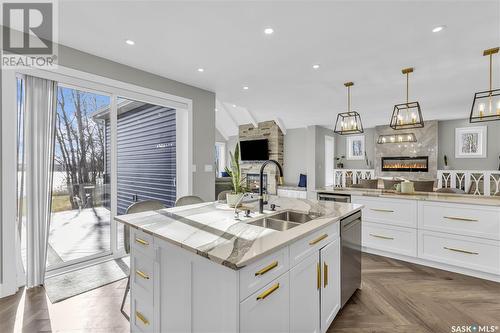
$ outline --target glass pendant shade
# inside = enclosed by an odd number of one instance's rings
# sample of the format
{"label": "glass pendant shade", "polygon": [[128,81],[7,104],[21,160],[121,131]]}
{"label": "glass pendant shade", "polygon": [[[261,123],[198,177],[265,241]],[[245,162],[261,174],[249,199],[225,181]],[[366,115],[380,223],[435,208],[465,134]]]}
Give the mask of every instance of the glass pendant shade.
{"label": "glass pendant shade", "polygon": [[470,114],[470,123],[482,122],[500,120],[500,89],[492,89],[492,56],[498,52],[500,48],[499,47],[491,49],[485,50],[483,54],[485,56],[489,56],[490,68],[490,82],[489,80],[490,88],[488,91],[484,91],[475,93]]}
{"label": "glass pendant shade", "polygon": [[390,127],[396,130],[409,129],[416,128],[420,128],[424,127],[424,122],[421,110],[420,104],[417,102],[409,102],[409,74],[413,72],[413,68],[406,68],[401,71],[406,77],[406,103],[396,104],[394,107],[390,123]]}
{"label": "glass pendant shade", "polygon": [[352,82],[348,82],[343,85],[347,87],[348,93],[348,111],[343,113],[339,113],[337,116],[334,132],[341,135],[359,134],[364,132],[360,114],[355,111],[351,111],[351,104],[350,87],[355,84]]}
{"label": "glass pendant shade", "polygon": [[394,134],[380,135],[377,141],[378,144],[395,143],[409,143],[418,142],[414,133],[402,133],[400,134]]}

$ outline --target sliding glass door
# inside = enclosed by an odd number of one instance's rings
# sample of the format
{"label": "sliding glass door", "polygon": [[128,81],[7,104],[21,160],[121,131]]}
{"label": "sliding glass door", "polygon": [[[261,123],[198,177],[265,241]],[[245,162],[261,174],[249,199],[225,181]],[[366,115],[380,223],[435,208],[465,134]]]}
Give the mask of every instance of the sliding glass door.
{"label": "sliding glass door", "polygon": [[51,217],[48,250],[47,264],[49,269],[58,267],[90,258],[111,253],[111,240],[110,175],[106,168],[105,162],[106,142],[104,121],[95,115],[110,108],[111,97],[104,94],[86,91],[78,88],[59,86],[58,91],[52,193]]}
{"label": "sliding glass door", "polygon": [[[186,192],[191,183],[188,159],[190,141],[188,128],[190,120],[185,104],[178,102],[86,81],[50,74],[45,77],[41,71],[39,76],[58,81],[55,124],[53,169],[52,174],[50,223],[47,250],[47,273],[55,274],[87,264],[124,255],[123,225],[115,222],[113,216],[127,213],[127,208],[134,203],[146,200],[158,200],[168,207],[174,206],[178,191],[177,175],[181,174],[179,187]],[[24,74],[19,73],[17,84],[18,114],[17,118],[18,174],[17,186],[18,192],[17,218],[18,224],[18,243],[20,247],[18,262],[26,267],[25,206],[30,200],[25,193],[25,177],[24,115],[31,111],[24,108]],[[183,112],[179,113],[179,105]],[[177,129],[182,126],[182,132]]]}

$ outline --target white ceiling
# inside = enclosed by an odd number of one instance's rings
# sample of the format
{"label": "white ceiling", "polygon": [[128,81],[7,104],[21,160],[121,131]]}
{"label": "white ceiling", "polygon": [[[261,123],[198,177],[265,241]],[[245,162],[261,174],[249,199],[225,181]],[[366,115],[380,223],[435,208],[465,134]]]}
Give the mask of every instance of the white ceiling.
{"label": "white ceiling", "polygon": [[[312,125],[332,126],[337,113],[346,110],[346,92],[342,83],[353,80],[353,108],[361,114],[365,127],[388,123],[394,104],[404,102],[405,80],[400,71],[403,67],[412,66],[416,69],[410,80],[410,99],[420,101],[425,119],[441,119],[464,118],[468,116],[474,92],[488,89],[488,59],[482,56],[483,49],[500,46],[500,1],[438,1],[222,1],[218,2],[208,1],[60,1],[60,43],[134,67],[216,92],[219,105],[225,106],[217,112],[217,124],[228,136],[236,133],[236,124],[279,118],[287,129]],[[495,64],[495,84],[500,87],[500,55]],[[436,25],[447,25],[446,29],[438,34],[430,32]],[[276,32],[269,37],[262,32],[268,26]],[[135,40],[135,46],[125,45],[125,39]],[[322,64],[319,70],[311,69],[314,63]],[[206,69],[202,74],[196,70],[200,67]],[[250,90],[241,89],[246,84]]]}

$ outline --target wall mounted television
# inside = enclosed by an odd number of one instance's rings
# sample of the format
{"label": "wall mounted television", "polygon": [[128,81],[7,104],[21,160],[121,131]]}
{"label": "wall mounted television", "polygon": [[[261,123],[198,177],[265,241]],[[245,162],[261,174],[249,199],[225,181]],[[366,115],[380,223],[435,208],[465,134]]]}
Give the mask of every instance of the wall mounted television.
{"label": "wall mounted television", "polygon": [[259,139],[255,140],[246,140],[240,141],[241,161],[259,161],[268,160],[269,158],[268,143],[268,139]]}

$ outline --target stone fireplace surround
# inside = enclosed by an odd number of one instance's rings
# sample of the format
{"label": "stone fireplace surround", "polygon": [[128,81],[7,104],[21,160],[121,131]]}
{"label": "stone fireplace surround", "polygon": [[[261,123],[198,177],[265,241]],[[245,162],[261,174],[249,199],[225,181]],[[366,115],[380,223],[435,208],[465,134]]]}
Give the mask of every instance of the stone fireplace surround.
{"label": "stone fireplace surround", "polygon": [[[268,139],[269,158],[278,161],[283,167],[283,148],[284,136],[278,125],[273,121],[267,121],[263,122],[260,122],[256,128],[251,124],[239,125],[239,140],[242,141],[247,140]],[[266,187],[269,194],[277,194],[278,176],[278,171],[276,166],[272,165],[268,165],[265,170],[267,181]],[[243,177],[245,177],[249,174],[259,174],[262,162],[242,162],[240,167]]]}
{"label": "stone fireplace surround", "polygon": [[[411,180],[436,179],[437,175],[438,138],[438,121],[425,121],[423,128],[404,130],[404,132],[413,132],[417,138],[417,142],[413,143],[391,143],[379,144],[375,143],[374,161],[375,177],[400,177]],[[386,171],[382,171],[382,157],[400,157],[402,156],[412,157],[423,156],[428,156],[428,172]],[[396,134],[401,131],[396,131],[388,126],[377,126],[375,129],[375,142],[380,134]]]}

